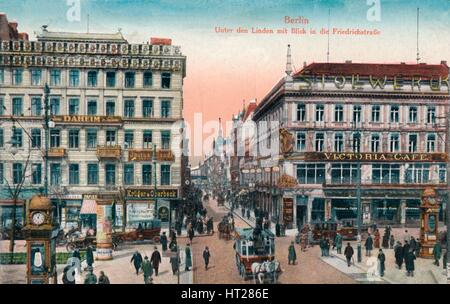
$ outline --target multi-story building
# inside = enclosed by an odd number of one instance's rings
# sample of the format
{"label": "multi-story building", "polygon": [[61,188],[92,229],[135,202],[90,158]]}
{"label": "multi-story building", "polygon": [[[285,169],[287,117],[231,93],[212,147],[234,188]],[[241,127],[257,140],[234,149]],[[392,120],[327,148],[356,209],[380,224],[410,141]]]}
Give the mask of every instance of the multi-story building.
{"label": "multi-story building", "polygon": [[[153,38],[146,44],[131,44],[119,33],[112,34],[52,32],[45,27],[35,41],[2,39],[0,43],[0,130],[2,151],[0,155],[1,201],[4,211],[11,198],[6,185],[13,185],[25,174],[24,188],[20,196],[24,200],[44,188],[45,170],[43,158],[46,142],[44,130],[44,86],[49,86],[48,102],[50,115],[48,178],[49,184],[48,193],[58,203],[62,223],[67,226],[79,221],[80,214],[95,213],[95,199],[100,197],[110,199],[116,203],[116,225],[123,225],[123,220],[130,224],[146,220],[158,213],[163,222],[170,220],[170,204],[180,199],[182,186],[183,80],[185,76],[185,57],[178,46],[172,45],[170,39]],[[12,155],[10,142],[14,143],[15,155]],[[159,210],[154,210],[156,197]],[[30,152],[31,156],[28,165],[27,156]],[[126,218],[122,217],[126,206]]]}
{"label": "multi-story building", "polygon": [[[280,134],[280,158],[259,157],[259,166],[263,168],[280,163],[281,174],[273,201],[279,201],[278,205],[271,204],[262,206],[273,214],[280,214],[285,221],[294,226],[317,220],[356,218],[357,210],[356,186],[358,162],[361,166],[361,193],[363,222],[367,224],[371,222],[408,225],[416,225],[420,217],[419,207],[421,194],[425,187],[434,187],[440,192],[446,185],[446,158],[445,142],[447,135],[444,118],[448,113],[449,91],[449,70],[445,60],[439,64],[370,64],[346,62],[342,63],[312,63],[293,75],[288,57],[286,75],[263,99],[255,111],[253,119],[257,122],[275,120],[280,122],[280,130],[271,130]],[[262,142],[270,146],[270,142]]]}

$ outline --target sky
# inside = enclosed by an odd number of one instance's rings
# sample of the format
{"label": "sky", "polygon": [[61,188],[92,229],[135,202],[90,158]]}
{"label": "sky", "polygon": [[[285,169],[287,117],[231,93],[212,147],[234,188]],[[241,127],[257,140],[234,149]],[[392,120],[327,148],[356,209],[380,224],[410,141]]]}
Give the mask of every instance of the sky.
{"label": "sky", "polygon": [[[323,62],[327,59],[327,35],[320,35],[320,30],[328,27],[328,12],[330,11],[330,28],[379,30],[381,34],[373,36],[330,35],[330,62],[343,62],[350,59],[354,62],[414,63],[416,58],[416,9],[420,8],[420,29],[419,42],[421,62],[434,63],[450,59],[450,0],[280,0],[276,1],[260,0],[221,0],[127,0],[0,0],[0,11],[5,12],[10,20],[16,19],[19,24],[19,31],[28,32],[32,39],[43,24],[49,24],[49,31],[73,31],[86,32],[88,16],[90,32],[116,32],[120,27],[125,38],[132,43],[146,42],[152,37],[172,37],[173,44],[181,46],[183,54],[187,56],[187,74],[184,84],[184,115],[187,122],[192,125],[194,113],[202,113],[204,122],[222,117],[222,121],[231,120],[231,116],[242,109],[244,100],[260,99],[284,76],[287,45],[291,44],[294,69],[300,70],[304,63]],[[215,33],[215,27],[238,28],[269,28],[274,30],[283,28],[302,27],[317,30],[316,34],[299,35],[287,34],[259,34]],[[285,16],[307,19],[309,24],[285,24]],[[79,18],[67,18],[67,11],[79,5]]]}

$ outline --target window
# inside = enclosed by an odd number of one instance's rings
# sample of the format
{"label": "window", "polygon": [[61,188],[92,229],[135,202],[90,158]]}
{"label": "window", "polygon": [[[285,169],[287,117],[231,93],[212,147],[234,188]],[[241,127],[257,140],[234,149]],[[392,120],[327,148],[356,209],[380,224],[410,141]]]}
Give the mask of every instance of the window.
{"label": "window", "polygon": [[32,164],[32,184],[37,185],[42,183],[42,164],[36,163],[34,164]]}
{"label": "window", "polygon": [[400,138],[399,134],[395,133],[394,134],[390,134],[390,152],[394,153],[395,152],[399,152],[400,150]]}
{"label": "window", "polygon": [[344,119],[344,110],[342,105],[335,105],[335,113],[334,118],[335,122],[342,122]]}
{"label": "window", "polygon": [[170,131],[164,130],[166,131],[161,131],[161,148],[164,149],[170,149],[171,139],[171,135]]}
{"label": "window", "polygon": [[430,164],[411,164],[406,168],[405,177],[405,182],[408,183],[429,183],[430,181]]}
{"label": "window", "polygon": [[70,164],[69,167],[69,184],[72,185],[77,185],[80,183],[79,176],[79,164]]}
{"label": "window", "polygon": [[372,134],[371,141],[371,152],[376,153],[380,151],[380,135],[378,134]]}
{"label": "window", "polygon": [[87,184],[90,185],[94,185],[98,184],[98,164],[88,164],[87,167]]}
{"label": "window", "polygon": [[427,123],[434,124],[436,121],[436,108],[433,106],[429,106],[427,109]]}
{"label": "window", "polygon": [[89,115],[93,116],[97,115],[97,101],[95,100],[89,100],[87,104],[87,115]]}
{"label": "window", "polygon": [[79,130],[69,130],[69,148],[71,149],[75,149],[79,148]]}
{"label": "window", "polygon": [[59,70],[51,70],[50,73],[50,85],[53,86],[59,86],[61,82],[61,71]]}
{"label": "window", "polygon": [[116,72],[107,72],[106,75],[106,86],[109,87],[115,87],[116,85]]}
{"label": "window", "polygon": [[50,98],[50,111],[51,115],[59,115],[60,111],[60,99],[56,97],[52,97],[54,98]]}
{"label": "window", "polygon": [[399,106],[393,105],[390,109],[390,122],[394,123],[398,123],[399,121]]}
{"label": "window", "polygon": [[152,131],[150,130],[144,130],[143,135],[143,148],[148,149],[152,148]]}
{"label": "window", "polygon": [[439,164],[439,183],[446,183],[446,164]]}
{"label": "window", "polygon": [[19,184],[22,182],[23,174],[23,164],[19,163],[13,163],[13,184]]}
{"label": "window", "polygon": [[306,121],[306,105],[304,104],[297,104],[296,119],[297,121],[301,121],[302,122]]}
{"label": "window", "polygon": [[105,181],[106,185],[115,185],[116,175],[116,165],[114,164],[106,164],[105,167]]}
{"label": "window", "polygon": [[54,129],[50,130],[50,147],[53,148],[58,148],[60,145],[60,130],[57,130]]}
{"label": "window", "polygon": [[322,152],[324,148],[324,133],[316,133],[315,144],[315,151],[318,152]]}
{"label": "window", "polygon": [[13,69],[12,72],[12,84],[15,85],[21,85],[22,83],[22,78],[23,70],[21,69]]}
{"label": "window", "polygon": [[426,144],[427,148],[427,152],[435,152],[436,148],[436,135],[434,134],[428,134],[427,137],[427,142]]}
{"label": "window", "polygon": [[23,130],[20,128],[13,127],[12,129],[11,146],[17,148],[21,148],[23,145]]}
{"label": "window", "polygon": [[116,131],[114,130],[106,130],[106,145],[109,146],[115,146],[116,144]]}
{"label": "window", "polygon": [[68,112],[69,115],[78,115],[79,113],[79,99],[77,98],[70,98],[68,103],[69,107]]}
{"label": "window", "polygon": [[80,83],[80,74],[79,70],[70,70],[69,73],[69,86],[72,87],[78,87]]}
{"label": "window", "polygon": [[151,87],[153,84],[153,73],[148,71],[143,73],[143,87]]}
{"label": "window", "polygon": [[31,72],[31,85],[36,86],[41,85],[42,71],[39,69],[32,69]]}
{"label": "window", "polygon": [[360,152],[361,142],[361,135],[358,133],[353,133],[353,138],[352,142],[353,144],[353,151],[356,152]]}
{"label": "window", "polygon": [[41,146],[41,130],[39,129],[32,129],[31,132],[32,142],[31,140],[32,148],[40,148]]}
{"label": "window", "polygon": [[299,151],[304,151],[306,148],[306,134],[301,132],[297,132],[296,135],[296,150]]}
{"label": "window", "polygon": [[153,101],[148,99],[146,99],[142,101],[142,116],[145,117],[152,117],[153,115]]}
{"label": "window", "polygon": [[2,129],[0,129],[0,147],[3,148],[4,146],[4,130]]}
{"label": "window", "polygon": [[4,164],[2,163],[0,163],[0,184],[4,184]]}
{"label": "window", "polygon": [[409,140],[408,149],[410,153],[418,152],[417,151],[417,144],[418,138],[417,134],[410,134],[409,136]]}
{"label": "window", "polygon": [[297,179],[300,184],[323,184],[325,181],[325,164],[298,164],[297,163],[296,168]]}
{"label": "window", "polygon": [[106,115],[109,116],[115,116],[115,102],[113,101],[107,101],[106,104]]}
{"label": "window", "polygon": [[129,149],[133,148],[134,140],[134,135],[133,130],[126,130],[125,133],[124,137],[125,149]]}
{"label": "window", "polygon": [[316,105],[316,107],[315,118],[316,122],[320,122],[324,121],[324,105]]}
{"label": "window", "polygon": [[151,185],[152,181],[152,166],[148,164],[144,164],[143,166],[142,164],[142,184],[145,185]]}
{"label": "window", "polygon": [[162,100],[161,103],[161,117],[166,118],[170,117],[171,113],[171,102],[168,100]]}
{"label": "window", "polygon": [[134,100],[125,100],[124,103],[124,115],[126,118],[130,118],[134,117],[135,110],[134,105]]}
{"label": "window", "polygon": [[123,171],[124,169],[123,181],[125,185],[133,185],[134,183],[134,165],[132,164],[124,164]]}
{"label": "window", "polygon": [[171,183],[171,166],[166,164],[162,164],[161,167],[161,185],[170,185]]}
{"label": "window", "polygon": [[128,88],[134,88],[135,86],[135,73],[133,72],[126,72],[125,75],[125,87]]}
{"label": "window", "polygon": [[337,152],[343,152],[344,150],[344,143],[343,134],[341,133],[336,133],[334,137],[334,151]]}
{"label": "window", "polygon": [[31,100],[31,115],[34,116],[40,116],[42,112],[42,108],[41,99],[40,97],[32,97]]}
{"label": "window", "polygon": [[52,163],[50,166],[50,184],[53,185],[61,185],[61,165],[58,163]]}
{"label": "window", "polygon": [[357,123],[361,122],[361,117],[362,107],[359,105],[355,105],[353,108],[353,122]]}
{"label": "window", "polygon": [[357,165],[355,164],[344,163],[342,164],[332,164],[331,171],[331,182],[334,184],[352,184],[356,183],[358,176]]}
{"label": "window", "polygon": [[398,184],[400,181],[400,165],[396,164],[373,164],[372,167],[372,182],[375,184]]}
{"label": "window", "polygon": [[412,106],[410,107],[409,108],[409,122],[412,123],[417,123],[417,107],[413,106]]}
{"label": "window", "polygon": [[90,87],[96,87],[97,85],[97,75],[98,75],[97,71],[88,71],[87,76],[87,86]]}
{"label": "window", "polygon": [[86,132],[86,147],[89,149],[95,149],[97,146],[97,130],[95,129],[87,129]]}
{"label": "window", "polygon": [[381,109],[380,111],[380,106],[376,105],[375,105],[373,106],[372,107],[372,122],[380,122],[380,117],[381,115],[380,116]]}
{"label": "window", "polygon": [[170,88],[171,84],[171,74],[166,72],[161,74],[161,87],[164,88]]}
{"label": "window", "polygon": [[13,116],[22,116],[23,114],[23,101],[21,97],[14,97],[12,100],[13,107],[13,111],[12,111]]}
{"label": "window", "polygon": [[0,69],[0,84],[4,84],[4,69]]}
{"label": "window", "polygon": [[5,110],[4,106],[5,108],[4,102],[4,98],[0,96],[0,115],[4,115],[4,110]]}

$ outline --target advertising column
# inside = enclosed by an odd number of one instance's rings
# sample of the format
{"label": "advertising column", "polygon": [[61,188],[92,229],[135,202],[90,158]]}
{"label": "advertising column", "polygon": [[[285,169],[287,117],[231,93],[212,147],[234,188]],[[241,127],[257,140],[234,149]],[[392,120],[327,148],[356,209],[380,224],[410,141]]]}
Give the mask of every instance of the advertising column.
{"label": "advertising column", "polygon": [[108,199],[97,199],[97,223],[96,242],[97,240],[96,252],[97,256],[96,257],[97,260],[109,260],[113,259],[112,250],[113,247],[112,242],[112,200]]}

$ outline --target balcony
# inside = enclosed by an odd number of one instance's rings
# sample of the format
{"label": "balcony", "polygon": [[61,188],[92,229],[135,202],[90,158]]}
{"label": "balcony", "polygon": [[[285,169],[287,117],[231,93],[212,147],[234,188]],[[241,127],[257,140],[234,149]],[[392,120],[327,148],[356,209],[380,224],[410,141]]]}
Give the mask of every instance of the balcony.
{"label": "balcony", "polygon": [[122,153],[121,146],[117,145],[115,146],[97,146],[97,157],[100,159],[120,159]]}
{"label": "balcony", "polygon": [[48,157],[51,158],[64,158],[66,155],[66,149],[64,148],[50,148],[48,151]]}

